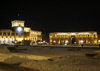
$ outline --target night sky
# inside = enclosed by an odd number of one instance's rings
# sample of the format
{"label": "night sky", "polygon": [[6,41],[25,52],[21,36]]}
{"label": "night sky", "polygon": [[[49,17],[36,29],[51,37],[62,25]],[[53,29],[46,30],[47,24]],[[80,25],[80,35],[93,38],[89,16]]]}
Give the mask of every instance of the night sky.
{"label": "night sky", "polygon": [[[25,26],[30,27],[34,30],[44,31],[43,32],[43,33],[56,32],[72,32],[89,31],[96,31],[100,32],[100,9],[99,4],[96,4],[88,2],[84,2],[68,1],[69,2],[63,1],[58,1],[60,0],[54,1],[40,1],[38,0],[37,2],[29,1],[18,1],[12,0],[14,1],[8,1],[0,2],[0,29],[7,28],[11,28],[11,21],[14,20],[24,20],[25,22]],[[18,15],[19,13],[19,17]]]}

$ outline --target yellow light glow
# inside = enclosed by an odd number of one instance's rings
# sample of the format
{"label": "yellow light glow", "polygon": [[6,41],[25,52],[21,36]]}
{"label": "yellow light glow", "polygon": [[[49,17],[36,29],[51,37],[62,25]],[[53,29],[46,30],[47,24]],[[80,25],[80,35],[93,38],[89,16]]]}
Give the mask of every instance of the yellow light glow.
{"label": "yellow light glow", "polygon": [[70,33],[70,35],[76,35],[76,33]]}
{"label": "yellow light glow", "polygon": [[19,26],[24,27],[24,21],[15,20],[13,21],[12,22],[12,27],[18,27]]}
{"label": "yellow light glow", "polygon": [[31,29],[27,27],[25,27],[24,30],[24,32],[30,32]]}
{"label": "yellow light glow", "polygon": [[31,35],[41,35],[41,32],[33,31],[31,29],[30,34]]}
{"label": "yellow light glow", "polygon": [[70,35],[67,33],[57,33],[57,35]]}
{"label": "yellow light glow", "polygon": [[83,33],[78,33],[78,35],[89,35],[91,33],[87,32],[81,32]]}
{"label": "yellow light glow", "polygon": [[23,38],[17,38],[15,39],[19,42],[23,40]]}

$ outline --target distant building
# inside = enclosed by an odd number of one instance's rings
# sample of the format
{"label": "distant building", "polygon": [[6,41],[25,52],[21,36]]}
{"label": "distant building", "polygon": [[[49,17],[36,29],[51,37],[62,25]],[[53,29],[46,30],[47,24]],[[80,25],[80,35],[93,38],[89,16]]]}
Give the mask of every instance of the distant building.
{"label": "distant building", "polygon": [[40,31],[31,30],[31,28],[27,27],[24,26],[24,21],[16,20],[15,20],[11,22],[12,24],[12,29],[14,30],[8,29],[1,29],[0,32],[0,44],[6,44],[19,43],[20,42],[22,44],[27,44],[24,42],[31,42],[28,44],[33,45],[37,45],[38,41],[41,41],[42,39],[42,32]]}
{"label": "distant building", "polygon": [[14,42],[15,42],[16,36],[15,32],[11,31],[13,30],[6,29],[2,29],[1,31],[0,29],[0,44],[5,44],[9,43],[10,44]]}
{"label": "distant building", "polygon": [[98,43],[98,36],[97,32],[53,32],[55,33],[51,33],[49,34],[50,44],[53,45],[76,45],[74,44],[79,45],[97,45]]}
{"label": "distant building", "polygon": [[97,34],[97,32],[57,32],[49,33],[49,37],[48,34],[43,34],[43,36],[41,31],[32,30],[30,27],[25,27],[24,24],[25,26],[24,22],[25,23],[24,21],[16,20],[15,20],[11,22],[12,24],[12,28],[10,29],[1,29],[0,32],[0,44],[7,44],[11,45],[14,44],[29,45],[35,45],[42,44],[46,44],[50,43],[50,45],[97,45],[99,44],[100,46],[100,35]]}

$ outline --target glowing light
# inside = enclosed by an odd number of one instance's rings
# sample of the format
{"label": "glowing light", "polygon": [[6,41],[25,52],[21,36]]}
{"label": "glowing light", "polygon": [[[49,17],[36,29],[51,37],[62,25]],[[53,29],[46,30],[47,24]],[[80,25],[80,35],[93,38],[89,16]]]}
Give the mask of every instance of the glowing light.
{"label": "glowing light", "polygon": [[41,32],[33,31],[31,29],[30,34],[31,35],[41,35]]}
{"label": "glowing light", "polygon": [[100,40],[97,41],[100,43]]}
{"label": "glowing light", "polygon": [[55,39],[53,42],[56,43]]}
{"label": "glowing light", "polygon": [[68,40],[66,40],[65,43],[68,43]]}
{"label": "glowing light", "polygon": [[78,33],[78,35],[89,35],[91,33],[87,32],[80,32],[82,33]]}
{"label": "glowing light", "polygon": [[75,42],[74,42],[75,44],[77,43]]}
{"label": "glowing light", "polygon": [[3,41],[4,41],[4,38],[1,38],[0,40]]}
{"label": "glowing light", "polygon": [[80,42],[82,45],[84,41],[82,40],[80,40]]}
{"label": "glowing light", "polygon": [[70,33],[70,35],[76,35],[76,33]]}
{"label": "glowing light", "polygon": [[57,35],[70,35],[67,33],[57,33]]}
{"label": "glowing light", "polygon": [[20,26],[24,27],[24,21],[17,20],[13,20],[15,21],[12,21],[12,27],[16,27]]}
{"label": "glowing light", "polygon": [[22,30],[22,27],[18,27],[17,30],[18,32],[22,32],[23,28]]}
{"label": "glowing light", "polygon": [[43,41],[44,44],[46,41]]}
{"label": "glowing light", "polygon": [[12,40],[13,41],[15,41],[14,37]]}
{"label": "glowing light", "polygon": [[24,32],[30,32],[31,29],[27,27],[25,27],[24,30]]}
{"label": "glowing light", "polygon": [[17,41],[22,41],[24,39],[22,38],[16,38]]}

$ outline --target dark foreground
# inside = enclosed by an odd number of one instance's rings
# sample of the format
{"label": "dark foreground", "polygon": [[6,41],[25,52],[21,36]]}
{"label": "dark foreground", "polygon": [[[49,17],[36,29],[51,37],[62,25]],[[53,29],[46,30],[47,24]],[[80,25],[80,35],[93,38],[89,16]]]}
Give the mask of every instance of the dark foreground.
{"label": "dark foreground", "polygon": [[10,64],[0,63],[0,71],[37,71],[39,70],[35,70],[23,67],[20,67],[19,64]]}
{"label": "dark foreground", "polygon": [[[27,47],[29,48],[25,47],[26,48],[22,47],[18,47],[17,49],[13,49],[11,48],[9,49],[5,47],[6,48],[2,47],[4,48],[0,48],[0,71],[100,71],[100,49],[96,48],[54,48],[48,47],[50,48],[42,47]],[[38,57],[39,56],[41,57]]]}

